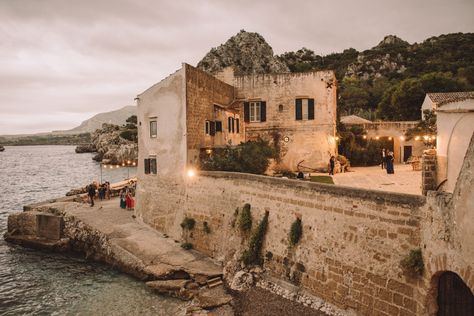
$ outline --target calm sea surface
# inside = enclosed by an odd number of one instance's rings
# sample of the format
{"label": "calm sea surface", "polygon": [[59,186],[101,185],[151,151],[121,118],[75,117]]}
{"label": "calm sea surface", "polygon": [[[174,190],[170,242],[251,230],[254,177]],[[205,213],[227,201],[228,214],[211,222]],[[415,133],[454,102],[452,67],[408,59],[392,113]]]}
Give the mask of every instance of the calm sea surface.
{"label": "calm sea surface", "polygon": [[[178,300],[158,296],[147,290],[143,283],[100,264],[89,262],[79,257],[73,257],[60,254],[45,253],[8,244],[2,239],[7,227],[7,218],[10,213],[21,211],[23,205],[64,195],[69,189],[80,187],[95,180],[100,180],[100,168],[98,163],[92,161],[92,154],[75,154],[73,146],[22,146],[20,147],[7,147],[0,155],[0,315],[173,315],[182,313],[184,303]],[[126,178],[129,170],[131,176],[136,173],[134,169],[121,168],[110,170],[103,170],[103,180],[113,182]]]}

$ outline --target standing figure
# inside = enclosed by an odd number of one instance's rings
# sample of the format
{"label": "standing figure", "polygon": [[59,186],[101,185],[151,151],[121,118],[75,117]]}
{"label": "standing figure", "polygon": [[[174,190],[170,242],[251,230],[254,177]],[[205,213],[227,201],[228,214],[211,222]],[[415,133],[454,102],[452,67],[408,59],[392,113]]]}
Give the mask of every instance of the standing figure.
{"label": "standing figure", "polygon": [[333,156],[331,156],[329,163],[329,175],[334,175],[335,161],[335,157]]}
{"label": "standing figure", "polygon": [[382,148],[381,155],[381,167],[383,171],[384,167],[386,168],[386,157],[387,159],[386,154],[387,153],[385,149],[386,148]]}
{"label": "standing figure", "polygon": [[93,183],[88,186],[88,194],[90,202],[90,206],[93,207],[94,205],[94,198],[96,194],[96,187],[94,183]]}
{"label": "standing figure", "polygon": [[127,208],[126,207],[126,194],[124,189],[123,188],[120,192],[120,207],[123,209]]}
{"label": "standing figure", "polygon": [[126,195],[126,206],[127,210],[133,210],[134,206],[134,201],[130,190],[127,186]]}
{"label": "standing figure", "polygon": [[387,174],[394,174],[394,164],[393,166],[394,160],[394,155],[392,151],[388,151],[387,153],[386,160],[386,166]]}
{"label": "standing figure", "polygon": [[106,181],[105,184],[105,196],[109,201],[110,199],[111,193],[111,189],[110,182]]}

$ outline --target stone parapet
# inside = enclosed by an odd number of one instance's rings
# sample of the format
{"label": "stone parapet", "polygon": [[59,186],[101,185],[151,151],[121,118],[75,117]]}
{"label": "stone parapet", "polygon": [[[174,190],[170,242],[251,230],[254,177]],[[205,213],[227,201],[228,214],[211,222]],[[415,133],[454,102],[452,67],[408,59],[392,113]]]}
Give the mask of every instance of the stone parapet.
{"label": "stone parapet", "polygon": [[437,186],[437,178],[436,165],[437,161],[436,156],[436,149],[430,149],[423,152],[422,161],[422,194],[426,196],[428,191],[436,190]]}

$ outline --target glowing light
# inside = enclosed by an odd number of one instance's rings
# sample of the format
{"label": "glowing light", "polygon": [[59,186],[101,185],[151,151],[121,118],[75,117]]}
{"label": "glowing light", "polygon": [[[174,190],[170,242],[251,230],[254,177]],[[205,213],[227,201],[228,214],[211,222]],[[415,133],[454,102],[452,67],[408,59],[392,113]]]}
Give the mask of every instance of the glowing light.
{"label": "glowing light", "polygon": [[132,165],[135,166],[136,166],[136,162],[133,162]]}
{"label": "glowing light", "polygon": [[392,140],[392,137],[388,137],[388,140]]}
{"label": "glowing light", "polygon": [[403,141],[405,141],[405,137],[404,136],[400,136],[400,140]]}
{"label": "glowing light", "polygon": [[422,137],[425,139],[423,140],[428,140],[429,138],[430,137],[426,135]]}
{"label": "glowing light", "polygon": [[337,135],[335,138],[336,142],[337,141],[340,139]]}
{"label": "glowing light", "polygon": [[195,171],[192,169],[188,169],[187,174],[188,177],[194,177],[195,175]]}
{"label": "glowing light", "polygon": [[417,136],[415,138],[416,141],[420,140],[420,138],[421,137]]}
{"label": "glowing light", "polygon": [[125,166],[125,163],[123,161],[122,166]]}
{"label": "glowing light", "polygon": [[367,136],[365,135],[363,135],[363,139],[367,139]]}
{"label": "glowing light", "polygon": [[381,138],[378,136],[376,136],[375,139],[378,140]]}
{"label": "glowing light", "polygon": [[210,155],[212,153],[212,149],[206,149],[206,153]]}
{"label": "glowing light", "polygon": [[130,165],[131,163],[130,159],[129,161],[128,159],[127,164]]}
{"label": "glowing light", "polygon": [[119,168],[119,165],[116,165],[116,168]]}

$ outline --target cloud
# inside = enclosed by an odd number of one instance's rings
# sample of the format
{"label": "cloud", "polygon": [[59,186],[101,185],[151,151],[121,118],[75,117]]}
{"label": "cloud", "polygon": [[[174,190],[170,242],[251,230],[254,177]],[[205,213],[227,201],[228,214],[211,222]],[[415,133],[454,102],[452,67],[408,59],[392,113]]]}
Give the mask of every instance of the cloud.
{"label": "cloud", "polygon": [[474,2],[457,0],[449,1],[434,0],[410,1],[339,1],[335,2],[294,0],[282,1],[234,1],[212,0],[186,1],[118,0],[100,1],[26,0],[0,1],[0,114],[0,135],[13,131],[29,133],[75,127],[89,114],[115,109],[131,103],[136,95],[180,67],[182,62],[196,64],[211,48],[219,45],[242,29],[261,33],[277,53],[296,50],[304,46],[322,54],[341,51],[349,46],[361,50],[375,46],[386,34],[395,34],[412,43],[442,33],[473,31],[474,25],[471,14],[474,10]]}

